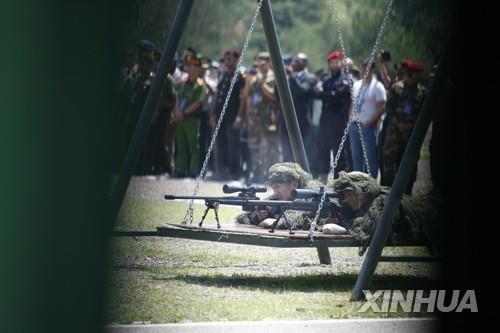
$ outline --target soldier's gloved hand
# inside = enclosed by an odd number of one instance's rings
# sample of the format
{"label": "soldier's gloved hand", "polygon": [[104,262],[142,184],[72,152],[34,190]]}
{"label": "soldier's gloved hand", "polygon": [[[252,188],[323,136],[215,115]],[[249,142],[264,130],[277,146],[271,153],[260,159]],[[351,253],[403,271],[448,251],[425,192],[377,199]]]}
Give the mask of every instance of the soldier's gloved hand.
{"label": "soldier's gloved hand", "polygon": [[256,211],[256,215],[258,220],[261,221],[267,218],[268,216],[268,211],[264,209],[262,210],[258,210]]}
{"label": "soldier's gloved hand", "polygon": [[272,226],[275,221],[275,219],[271,218],[266,218],[266,219],[261,222],[260,222],[258,226],[263,228],[268,229],[272,228]]}
{"label": "soldier's gloved hand", "polygon": [[344,234],[348,231],[346,229],[342,227],[337,224],[331,223],[327,223],[329,224],[325,224],[322,228],[322,232],[325,234]]}

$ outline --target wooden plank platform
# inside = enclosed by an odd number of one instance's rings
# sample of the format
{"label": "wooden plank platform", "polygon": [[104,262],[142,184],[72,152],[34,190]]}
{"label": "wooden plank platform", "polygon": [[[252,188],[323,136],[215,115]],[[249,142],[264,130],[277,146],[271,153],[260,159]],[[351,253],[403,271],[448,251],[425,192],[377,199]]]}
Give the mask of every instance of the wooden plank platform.
{"label": "wooden plank platform", "polygon": [[290,235],[288,230],[275,230],[274,234],[265,229],[251,225],[224,225],[219,229],[214,225],[208,225],[201,227],[190,225],[168,223],[157,227],[158,236],[181,238],[200,240],[253,245],[275,247],[316,247],[320,246],[333,247],[356,247],[361,246],[359,242],[349,235],[326,235],[320,232],[315,232],[315,240],[310,242],[308,231],[300,230],[296,230],[294,235]]}

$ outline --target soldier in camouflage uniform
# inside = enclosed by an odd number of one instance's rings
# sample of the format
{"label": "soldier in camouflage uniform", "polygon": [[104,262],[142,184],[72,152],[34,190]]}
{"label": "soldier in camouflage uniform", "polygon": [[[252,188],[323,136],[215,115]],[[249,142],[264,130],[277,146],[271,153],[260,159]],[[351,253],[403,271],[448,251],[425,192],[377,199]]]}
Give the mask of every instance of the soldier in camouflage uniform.
{"label": "soldier in camouflage uniform", "polygon": [[[339,178],[328,184],[328,188],[341,194],[341,203],[352,208],[353,218],[340,221],[341,226],[349,230],[351,235],[362,243],[360,255],[364,254],[382,214],[390,189],[379,185],[367,174],[360,172],[339,172]],[[439,246],[440,228],[440,199],[433,196],[412,197],[404,194],[392,226],[392,232],[389,239],[393,244],[407,244],[424,243]]]}
{"label": "soldier in camouflage uniform", "polygon": [[257,74],[251,78],[250,87],[249,102],[250,106],[247,115],[248,143],[250,154],[250,171],[252,174],[251,182],[263,182],[265,179],[265,173],[271,165],[279,160],[279,140],[276,122],[276,98],[274,94],[275,86],[275,78],[274,73],[270,67],[270,57],[268,52],[261,52],[256,56]]}
{"label": "soldier in camouflage uniform", "polygon": [[[407,77],[402,81],[398,81],[390,88],[386,105],[386,109],[390,118],[382,153],[382,165],[381,184],[385,186],[392,186],[396,172],[400,163],[410,135],[426,96],[426,88],[420,84],[420,74],[423,70],[423,65],[407,60],[406,65]],[[417,169],[415,164],[414,172],[406,190],[406,194],[411,194],[413,184],[416,179],[416,175]]]}
{"label": "soldier in camouflage uniform", "polygon": [[[309,189],[319,191],[321,186],[323,186],[320,182],[313,180],[311,174],[306,173],[297,163],[276,163],[270,167],[268,177],[268,184],[273,188],[273,194],[264,200],[292,200],[290,192],[294,189]],[[269,207],[263,206],[251,212],[244,212],[238,215],[235,220],[237,224],[247,224],[256,225],[266,228],[270,228],[275,220],[279,217],[281,212],[279,208],[275,207]],[[286,213],[288,221],[294,226],[294,229],[299,229],[308,228],[312,220],[310,214],[306,212],[288,211]],[[278,229],[284,229],[287,227],[283,218],[281,218],[277,226]]]}

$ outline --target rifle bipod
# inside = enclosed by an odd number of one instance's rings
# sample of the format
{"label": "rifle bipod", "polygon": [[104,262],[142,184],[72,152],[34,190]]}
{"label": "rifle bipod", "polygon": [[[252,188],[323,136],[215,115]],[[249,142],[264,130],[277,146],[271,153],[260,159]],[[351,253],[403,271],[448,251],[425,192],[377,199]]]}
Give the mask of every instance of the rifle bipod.
{"label": "rifle bipod", "polygon": [[272,226],[271,230],[269,230],[270,233],[274,233],[275,227],[276,229],[277,224],[281,218],[282,216],[285,220],[285,224],[288,226],[289,234],[291,235],[295,234],[292,229],[292,225],[288,220],[284,210],[282,210],[280,215],[279,216],[274,222]]}
{"label": "rifle bipod", "polygon": [[199,227],[202,227],[203,222],[209,210],[212,209],[214,210],[216,220],[217,224],[217,228],[221,228],[218,216],[218,211],[219,203],[216,201],[207,201],[205,202],[206,208],[203,215],[201,220],[199,223]]}

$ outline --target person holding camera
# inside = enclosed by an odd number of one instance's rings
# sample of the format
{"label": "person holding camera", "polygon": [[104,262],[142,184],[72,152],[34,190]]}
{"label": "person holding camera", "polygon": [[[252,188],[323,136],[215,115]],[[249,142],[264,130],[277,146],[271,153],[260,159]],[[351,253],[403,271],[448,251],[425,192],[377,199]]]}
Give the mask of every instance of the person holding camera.
{"label": "person holding camera", "polygon": [[391,52],[382,50],[379,54],[378,56],[378,60],[380,69],[380,75],[382,82],[387,90],[388,89],[390,88],[392,84],[392,80],[388,73],[387,69],[385,65],[385,62],[391,61]]}

